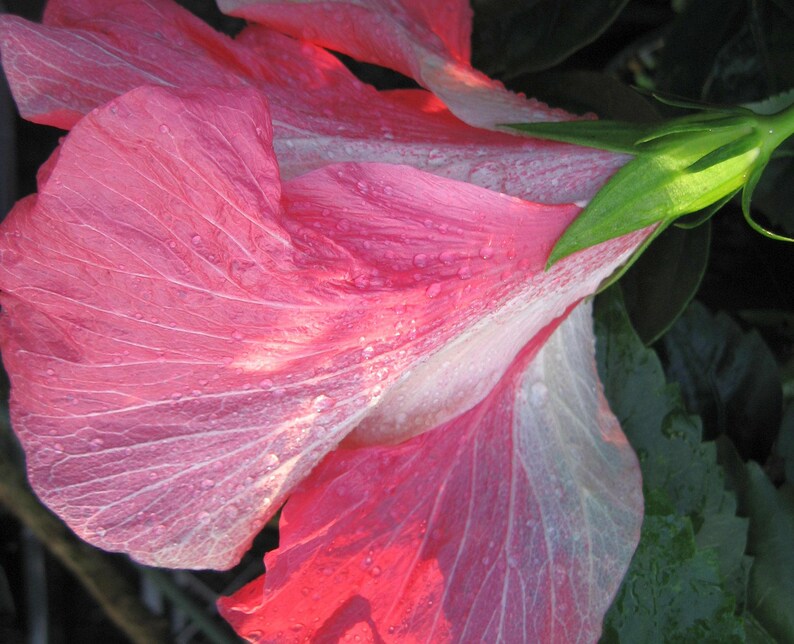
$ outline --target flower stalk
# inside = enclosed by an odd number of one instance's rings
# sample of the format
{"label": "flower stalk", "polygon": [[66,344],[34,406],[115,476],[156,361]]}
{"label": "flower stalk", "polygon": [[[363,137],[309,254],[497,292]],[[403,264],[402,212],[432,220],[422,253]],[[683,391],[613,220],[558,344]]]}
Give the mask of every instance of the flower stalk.
{"label": "flower stalk", "polygon": [[[635,156],[606,183],[556,243],[548,259],[547,268],[567,256],[586,248],[649,226],[656,226],[655,235],[684,215],[704,211],[697,223],[704,221],[741,190],[743,215],[753,229],[776,240],[793,241],[765,229],[751,218],[750,199],[766,166],[779,146],[794,133],[794,104],[772,115],[760,114],[746,107],[712,108],[649,127],[613,121],[578,121],[558,123],[515,124],[510,127],[531,136],[629,154]],[[701,106],[664,100],[674,105],[687,108]]]}

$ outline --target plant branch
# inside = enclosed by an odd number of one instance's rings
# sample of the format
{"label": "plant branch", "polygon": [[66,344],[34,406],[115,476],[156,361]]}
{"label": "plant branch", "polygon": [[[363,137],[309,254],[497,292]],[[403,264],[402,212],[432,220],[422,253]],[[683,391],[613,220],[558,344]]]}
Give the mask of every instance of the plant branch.
{"label": "plant branch", "polygon": [[170,641],[166,619],[154,615],[138,600],[136,588],[122,576],[108,557],[77,538],[66,526],[41,504],[29,489],[26,481],[19,468],[0,449],[0,502],[12,512],[19,521],[29,529],[62,564],[74,574],[118,628],[137,644],[148,644],[165,643]]}

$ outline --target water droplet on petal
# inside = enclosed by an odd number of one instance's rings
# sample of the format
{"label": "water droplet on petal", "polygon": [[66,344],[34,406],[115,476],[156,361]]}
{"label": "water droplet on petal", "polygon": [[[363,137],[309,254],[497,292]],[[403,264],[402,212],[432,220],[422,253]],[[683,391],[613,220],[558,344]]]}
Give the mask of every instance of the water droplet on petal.
{"label": "water droplet on petal", "polygon": [[454,251],[442,251],[439,256],[440,261],[446,265],[450,265],[454,262],[456,257]]}
{"label": "water droplet on petal", "polygon": [[329,410],[335,406],[336,402],[333,398],[323,394],[321,394],[314,399],[312,403],[313,409],[318,412],[321,412]]}
{"label": "water droplet on petal", "polygon": [[479,249],[479,254],[482,259],[487,260],[493,257],[495,251],[492,247],[488,246],[484,246]]}
{"label": "water droplet on petal", "polygon": [[464,266],[459,269],[457,274],[459,278],[463,280],[469,279],[473,276],[471,270],[469,266]]}
{"label": "water droplet on petal", "polygon": [[197,234],[192,236],[191,241],[193,245],[198,245],[201,243],[201,239],[200,235]]}
{"label": "water droplet on petal", "polygon": [[170,128],[165,124],[161,124],[159,127],[159,131],[164,134],[168,134],[170,132]]}
{"label": "water droplet on petal", "polygon": [[427,297],[432,298],[437,297],[440,293],[442,288],[440,283],[433,283],[427,288],[425,292]]}
{"label": "water droplet on petal", "polygon": [[547,400],[548,396],[548,389],[546,385],[540,382],[535,382],[531,387],[531,401],[533,405],[539,406],[545,404]]}
{"label": "water droplet on petal", "polygon": [[421,268],[427,266],[428,262],[428,256],[423,253],[419,253],[414,256],[413,261],[414,266]]}
{"label": "water droplet on petal", "polygon": [[265,464],[268,468],[273,467],[279,464],[280,460],[279,456],[274,453],[270,453],[265,458]]}

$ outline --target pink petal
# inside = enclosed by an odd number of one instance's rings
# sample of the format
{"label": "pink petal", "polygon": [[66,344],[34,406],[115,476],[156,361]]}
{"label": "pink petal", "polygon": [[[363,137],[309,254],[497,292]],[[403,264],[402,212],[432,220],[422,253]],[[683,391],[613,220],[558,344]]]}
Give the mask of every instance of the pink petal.
{"label": "pink petal", "polygon": [[48,4],[47,25],[36,25],[12,16],[0,17],[0,39],[4,66],[21,112],[29,120],[70,128],[82,114],[141,84],[238,86],[256,86],[266,95],[273,114],[276,151],[282,176],[290,178],[333,162],[366,161],[407,164],[443,176],[536,201],[559,203],[588,200],[626,159],[609,153],[480,130],[464,125],[428,92],[379,93],[354,78],[333,56],[316,47],[258,27],[246,28],[235,42],[215,32],[175,4],[134,1],[119,3],[61,2]]}
{"label": "pink petal", "polygon": [[[355,427],[357,442],[396,442],[453,417],[483,399],[527,341],[589,292],[638,246],[643,232],[585,251],[543,273],[545,254],[579,209],[535,204],[404,167],[360,165],[330,167],[286,183],[282,201],[265,105],[258,91],[203,88],[195,91],[140,88],[92,112],[72,130],[46,174],[38,196],[21,202],[2,226],[0,275],[4,359],[12,380],[12,420],[27,452],[30,479],[38,494],[84,538],[105,549],[122,550],[145,563],[178,567],[225,567],[235,563],[261,525],[276,510],[294,484]],[[440,395],[435,399],[412,393],[434,386]],[[468,362],[475,347],[489,357]],[[464,397],[458,387],[471,383]]]}
{"label": "pink petal", "polygon": [[480,405],[440,428],[393,448],[340,449],[330,455],[294,493],[282,513],[279,549],[266,555],[267,575],[218,605],[240,635],[254,642],[361,640],[387,642],[554,642],[597,641],[603,617],[622,579],[638,540],[642,514],[641,484],[638,464],[602,394],[594,365],[590,307],[583,305],[564,322],[528,365],[542,338],[536,340]]}
{"label": "pink petal", "polygon": [[493,129],[502,124],[509,123],[569,119],[567,113],[512,93],[469,65],[469,46],[464,44],[470,36],[471,12],[466,1],[374,0],[361,4],[340,0],[308,0],[301,2],[285,2],[281,0],[217,0],[222,11],[270,26],[282,32],[352,56],[361,60],[394,69],[414,79],[441,99],[458,118],[473,126]]}

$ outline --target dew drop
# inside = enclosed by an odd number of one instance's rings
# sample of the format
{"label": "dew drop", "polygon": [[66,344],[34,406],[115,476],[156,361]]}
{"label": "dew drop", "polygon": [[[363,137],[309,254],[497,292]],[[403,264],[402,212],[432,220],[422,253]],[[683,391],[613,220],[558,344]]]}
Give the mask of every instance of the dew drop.
{"label": "dew drop", "polygon": [[270,389],[272,388],[274,383],[271,379],[266,378],[264,379],[263,379],[258,382],[258,386],[263,389]]}
{"label": "dew drop", "polygon": [[55,371],[52,369],[48,369],[47,368],[46,373],[49,376],[53,376],[55,375]]}
{"label": "dew drop", "polygon": [[430,298],[434,298],[440,294],[442,288],[440,283],[433,283],[427,288],[425,292],[426,296]]}
{"label": "dew drop", "polygon": [[469,279],[473,276],[471,270],[469,266],[462,266],[457,273],[458,277],[463,280]]}
{"label": "dew drop", "polygon": [[484,246],[479,249],[479,254],[482,259],[487,260],[493,257],[495,250],[490,246]]}
{"label": "dew drop", "polygon": [[547,401],[548,395],[548,389],[545,384],[539,382],[535,382],[531,387],[531,400],[533,404],[537,406],[542,405]]}
{"label": "dew drop", "polygon": [[202,242],[200,235],[196,234],[191,237],[191,241],[193,245],[198,245]]}
{"label": "dew drop", "polygon": [[428,256],[423,253],[419,253],[414,256],[413,261],[414,266],[421,268],[426,267],[428,263]]}
{"label": "dew drop", "polygon": [[336,403],[334,399],[326,395],[322,394],[313,399],[312,406],[315,411],[320,412],[327,411],[334,407]]}
{"label": "dew drop", "polygon": [[170,132],[170,128],[165,124],[161,124],[159,127],[159,131],[164,134],[168,134]]}
{"label": "dew drop", "polygon": [[277,466],[279,464],[280,460],[279,456],[275,453],[271,453],[266,456],[264,460],[265,465],[269,468]]}
{"label": "dew drop", "polygon": [[454,263],[456,257],[454,251],[442,251],[439,256],[440,261],[444,264],[447,265]]}
{"label": "dew drop", "polygon": [[375,566],[371,569],[370,573],[372,577],[378,577],[382,574],[382,570],[379,566]]}

